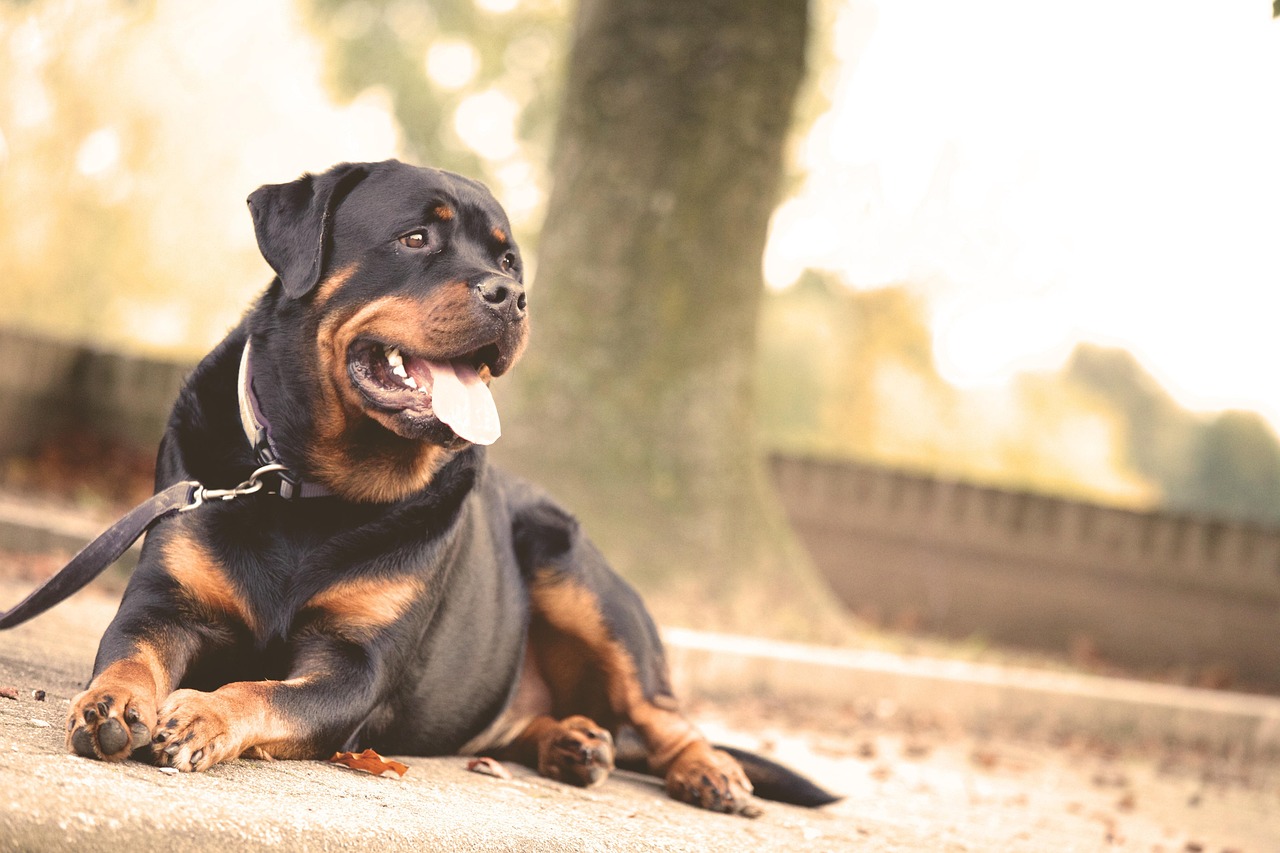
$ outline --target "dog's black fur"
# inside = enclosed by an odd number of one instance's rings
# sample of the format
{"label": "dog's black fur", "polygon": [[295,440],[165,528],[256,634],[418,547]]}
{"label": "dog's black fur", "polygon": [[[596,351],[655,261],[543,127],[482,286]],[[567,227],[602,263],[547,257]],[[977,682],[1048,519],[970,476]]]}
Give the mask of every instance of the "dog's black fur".
{"label": "dog's black fur", "polygon": [[245,318],[195,369],[176,404],[158,456],[157,488],[192,478],[211,488],[232,488],[261,465],[237,406],[241,357],[251,343],[247,374],[281,464],[326,495],[289,500],[265,490],[182,514],[151,532],[117,615],[103,638],[89,688],[72,702],[67,743],[78,754],[110,760],[146,755],[163,764],[193,772],[242,755],[316,759],[346,748],[415,755],[486,754],[529,764],[550,777],[581,785],[599,783],[615,765],[613,737],[620,729],[639,733],[646,764],[678,799],[725,812],[754,813],[749,775],[774,798],[813,806],[831,797],[786,769],[745,754],[714,749],[677,709],[655,626],[634,591],[612,572],[569,515],[538,489],[485,464],[485,454],[434,415],[431,394],[403,387],[386,360],[396,346],[413,376],[427,378],[420,359],[473,366],[486,381],[507,371],[522,354],[528,327],[520,257],[503,210],[481,184],[454,174],[390,162],[340,165],[323,174],[258,189],[249,199],[259,246],[278,276]]}

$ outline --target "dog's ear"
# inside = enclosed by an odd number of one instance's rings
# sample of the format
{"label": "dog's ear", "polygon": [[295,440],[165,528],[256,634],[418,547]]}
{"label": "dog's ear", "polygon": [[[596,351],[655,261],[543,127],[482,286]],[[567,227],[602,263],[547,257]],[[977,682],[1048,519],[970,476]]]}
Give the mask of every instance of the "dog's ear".
{"label": "dog's ear", "polygon": [[280,278],[286,295],[294,299],[304,296],[314,288],[324,271],[327,249],[330,240],[333,213],[344,196],[370,173],[367,165],[343,163],[319,175],[306,174],[290,183],[265,185],[254,191],[247,200],[253,220],[256,237],[262,255]]}

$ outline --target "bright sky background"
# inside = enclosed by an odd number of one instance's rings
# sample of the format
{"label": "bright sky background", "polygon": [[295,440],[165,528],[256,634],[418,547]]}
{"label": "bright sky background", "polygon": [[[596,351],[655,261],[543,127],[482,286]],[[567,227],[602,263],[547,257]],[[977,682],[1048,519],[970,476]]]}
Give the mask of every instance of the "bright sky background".
{"label": "bright sky background", "polygon": [[856,288],[910,282],[929,297],[940,371],[963,388],[1005,383],[1018,370],[1056,368],[1079,340],[1128,346],[1185,406],[1256,408],[1280,425],[1280,22],[1271,18],[1271,0],[1080,0],[1072,5],[1034,0],[853,0],[841,13],[836,48],[847,60],[830,82],[831,112],[820,121],[801,154],[810,174],[802,192],[776,215],[765,273],[772,287],[786,286],[806,265],[837,270]]}

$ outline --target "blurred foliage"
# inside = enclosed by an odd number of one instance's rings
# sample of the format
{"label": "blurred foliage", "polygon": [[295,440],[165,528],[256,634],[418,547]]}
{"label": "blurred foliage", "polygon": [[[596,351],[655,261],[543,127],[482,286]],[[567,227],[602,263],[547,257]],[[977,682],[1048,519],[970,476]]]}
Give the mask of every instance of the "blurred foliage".
{"label": "blurred foliage", "polygon": [[[337,97],[352,99],[370,91],[386,91],[402,134],[407,159],[467,174],[487,182],[508,208],[515,197],[537,183],[539,202],[546,197],[546,174],[562,88],[572,0],[507,0],[302,0],[310,25],[327,50],[329,83]],[[812,36],[809,41],[808,76],[800,94],[788,163],[788,183],[797,185],[801,176],[800,145],[817,118],[829,108],[837,61],[832,35],[841,0],[810,0]],[[487,156],[459,132],[460,113],[469,101],[487,93],[504,95],[515,106],[518,151],[502,156]],[[525,213],[518,204],[513,216],[529,251],[535,254],[541,204]],[[458,64],[475,63],[470,72],[458,68],[456,84],[431,79],[435,57],[450,57]],[[479,106],[502,106],[502,101],[490,101]]]}
{"label": "blurred foliage", "polygon": [[1026,374],[1008,391],[962,391],[944,382],[936,371],[926,307],[907,286],[870,291],[852,290],[832,275],[808,271],[795,286],[766,297],[758,372],[761,394],[761,425],[767,445],[783,450],[835,458],[855,458],[1011,488],[1047,492],[1139,508],[1160,505],[1172,510],[1259,523],[1280,523],[1280,441],[1267,421],[1257,413],[1231,411],[1208,416],[1184,410],[1127,350],[1081,344],[1060,373]]}
{"label": "blurred foliage", "polygon": [[319,92],[314,44],[300,34],[289,4],[228,0],[215,9],[182,1],[49,0],[0,7],[0,301],[8,324],[109,345],[194,356],[205,351],[224,334],[270,277],[257,251],[244,199],[259,183],[289,179],[305,168],[323,168],[342,157],[395,154],[396,130],[375,105],[365,102],[338,109]]}
{"label": "blurred foliage", "polygon": [[[309,22],[326,49],[328,80],[336,96],[352,99],[372,89],[388,92],[392,111],[403,134],[404,154],[410,162],[444,168],[479,178],[494,187],[501,200],[512,191],[545,181],[543,167],[548,157],[562,68],[567,17],[567,0],[524,0],[518,3],[485,3],[472,0],[302,0]],[[483,113],[473,118],[474,133],[484,134],[483,121],[503,122],[504,96],[514,108],[516,149],[485,152],[483,140],[466,139],[459,131],[460,110],[473,109]],[[509,129],[495,123],[493,136],[505,135]]]}
{"label": "blurred foliage", "polygon": [[[0,52],[0,125],[0,167],[9,162],[21,163],[21,168],[6,167],[0,175],[0,288],[10,316],[44,316],[61,327],[86,328],[100,320],[115,281],[130,279],[135,295],[145,297],[150,286],[165,278],[142,240],[143,227],[121,228],[121,204],[129,189],[122,180],[82,180],[74,165],[83,150],[84,162],[113,157],[133,173],[145,163],[148,147],[148,117],[142,108],[124,118],[126,131],[138,144],[119,145],[118,137],[93,136],[113,111],[104,86],[81,78],[80,69],[104,58],[111,40],[128,40],[147,14],[122,2],[108,23],[85,34],[73,20],[62,21],[50,13],[34,17],[33,2],[0,7],[0,32],[7,48]],[[52,51],[51,40],[62,48]]]}
{"label": "blurred foliage", "polygon": [[1118,427],[1107,408],[1065,387],[1060,380],[1029,376],[1008,390],[986,392],[960,391],[937,374],[926,307],[907,285],[864,291],[853,290],[831,275],[809,271],[793,287],[767,295],[762,320],[758,373],[761,390],[761,428],[766,444],[781,450],[839,458],[854,458],[1007,487],[1133,504],[1149,502],[1154,490],[1113,453]]}
{"label": "blurred foliage", "polygon": [[1266,419],[1253,412],[1229,411],[1213,415],[1194,414],[1181,408],[1127,350],[1081,345],[1064,371],[1064,379],[1114,411],[1122,427],[1121,446],[1136,471],[1157,486],[1163,505],[1176,510],[1263,523],[1280,523],[1280,441]]}

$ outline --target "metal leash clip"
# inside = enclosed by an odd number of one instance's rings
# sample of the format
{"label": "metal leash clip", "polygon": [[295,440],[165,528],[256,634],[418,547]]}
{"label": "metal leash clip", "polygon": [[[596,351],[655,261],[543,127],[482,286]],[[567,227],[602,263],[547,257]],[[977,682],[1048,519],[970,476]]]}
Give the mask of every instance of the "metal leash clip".
{"label": "metal leash clip", "polygon": [[278,463],[270,463],[257,468],[245,481],[230,489],[210,489],[200,486],[193,489],[189,503],[178,511],[183,512],[195,509],[203,505],[206,501],[215,500],[231,500],[240,496],[252,494],[261,490],[264,484],[260,478],[265,474],[287,470],[285,465]]}

